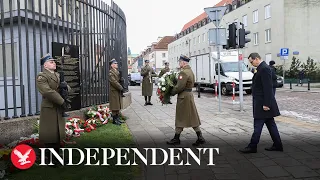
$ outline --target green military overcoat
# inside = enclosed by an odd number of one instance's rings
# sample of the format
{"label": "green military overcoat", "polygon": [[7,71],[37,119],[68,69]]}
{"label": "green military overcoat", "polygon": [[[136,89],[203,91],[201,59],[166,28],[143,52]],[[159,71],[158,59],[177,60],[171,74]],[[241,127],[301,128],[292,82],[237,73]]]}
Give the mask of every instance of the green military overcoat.
{"label": "green military overcoat", "polygon": [[116,111],[121,110],[122,105],[121,104],[121,90],[123,90],[123,88],[120,84],[120,75],[118,70],[111,68],[109,72],[109,102],[110,110]]}
{"label": "green military overcoat", "polygon": [[141,70],[141,76],[143,76],[142,87],[142,96],[152,96],[153,94],[153,82],[152,77],[156,77],[157,76],[152,68],[148,65],[144,66]]}
{"label": "green military overcoat", "polygon": [[58,92],[58,88],[60,83],[60,78],[59,73],[53,72],[52,74],[49,70],[45,70],[37,75],[36,81],[37,89],[41,93],[42,97],[39,128],[39,140],[41,144],[46,143],[59,143],[65,139],[65,120],[62,116],[61,105],[65,102]]}
{"label": "green military overcoat", "polygon": [[172,92],[172,96],[173,95],[177,94],[176,114],[175,121],[175,126],[178,127],[196,127],[200,125],[201,125],[200,119],[195,105],[193,93],[187,90],[192,90],[195,80],[194,74],[191,69],[192,68],[188,65],[181,69],[181,70],[178,76],[177,85],[173,88]]}
{"label": "green military overcoat", "polygon": [[165,73],[170,71],[170,68],[163,68],[160,72],[158,77],[161,78]]}

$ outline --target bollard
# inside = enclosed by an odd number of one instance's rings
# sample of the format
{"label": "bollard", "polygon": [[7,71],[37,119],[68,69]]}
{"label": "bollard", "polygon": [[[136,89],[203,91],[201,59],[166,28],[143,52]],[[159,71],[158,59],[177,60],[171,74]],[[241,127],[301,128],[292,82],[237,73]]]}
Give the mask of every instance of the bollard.
{"label": "bollard", "polygon": [[292,81],[290,79],[290,89],[292,89]]}
{"label": "bollard", "polygon": [[234,105],[235,101],[235,85],[234,80],[232,84],[233,91],[232,100]]}
{"label": "bollard", "polygon": [[198,83],[198,98],[200,98],[200,83]]}
{"label": "bollard", "polygon": [[215,88],[215,97],[217,100],[218,96],[218,92],[217,94],[218,89],[217,91],[218,85],[218,81],[216,79]]}
{"label": "bollard", "polygon": [[310,80],[308,78],[308,91],[310,91]]}

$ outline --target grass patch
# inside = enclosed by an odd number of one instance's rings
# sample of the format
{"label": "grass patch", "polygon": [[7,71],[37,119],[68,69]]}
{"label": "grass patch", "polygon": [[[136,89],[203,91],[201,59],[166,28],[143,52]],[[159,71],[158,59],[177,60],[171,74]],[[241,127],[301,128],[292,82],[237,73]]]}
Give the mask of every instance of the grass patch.
{"label": "grass patch", "polygon": [[[31,168],[27,170],[23,171],[16,172],[8,177],[9,179],[20,180],[35,180],[33,179],[42,180],[55,180],[59,179],[68,180],[75,180],[73,179],[82,180],[102,179],[104,180],[108,179],[113,180],[113,179],[122,180],[129,180],[135,177],[140,175],[140,170],[139,166],[115,166],[117,158],[115,157],[107,162],[111,165],[109,166],[86,166],[82,165],[78,166],[63,166],[56,168],[44,166],[39,166],[35,165]],[[109,123],[91,132],[82,134],[81,137],[74,139],[78,143],[75,145],[67,145],[67,147],[87,148],[91,147],[116,148],[123,148],[136,147],[132,136],[126,124],[119,126]],[[73,159],[74,163],[78,162],[79,156],[74,156]],[[132,159],[132,153],[129,152],[128,159]],[[99,152],[97,156],[99,160],[101,155],[103,154]],[[82,164],[86,164],[86,157],[84,161]],[[93,164],[96,162],[92,160],[91,163]],[[99,163],[102,163],[101,159]],[[125,164],[124,160],[122,164]]]}

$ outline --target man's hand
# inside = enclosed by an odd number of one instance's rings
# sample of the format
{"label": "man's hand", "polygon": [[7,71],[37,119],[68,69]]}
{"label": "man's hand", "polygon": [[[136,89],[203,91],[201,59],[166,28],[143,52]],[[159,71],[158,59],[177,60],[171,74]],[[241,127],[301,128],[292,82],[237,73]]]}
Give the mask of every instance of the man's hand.
{"label": "man's hand", "polygon": [[271,109],[269,107],[265,106],[263,106],[263,110],[265,111],[269,111]]}
{"label": "man's hand", "polygon": [[61,89],[66,89],[67,88],[67,84],[64,80],[64,82],[61,82],[59,86]]}

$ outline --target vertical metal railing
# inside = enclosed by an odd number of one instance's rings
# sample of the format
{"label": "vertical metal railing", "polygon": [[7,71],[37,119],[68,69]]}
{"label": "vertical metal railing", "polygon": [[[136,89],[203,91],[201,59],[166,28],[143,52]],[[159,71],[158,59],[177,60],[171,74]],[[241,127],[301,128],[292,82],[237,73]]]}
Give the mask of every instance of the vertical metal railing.
{"label": "vertical metal railing", "polygon": [[109,62],[112,58],[116,58],[119,62],[119,67],[122,72],[124,79],[127,79],[127,61],[126,20],[123,12],[112,0],[110,6],[101,0],[0,0],[1,26],[0,34],[1,41],[0,72],[0,120],[21,117],[37,115],[40,113],[40,108],[41,100],[36,87],[36,77],[39,72],[40,67],[40,58],[48,53],[52,54],[52,42],[74,45],[79,47],[80,88],[81,102],[81,106],[86,107],[100,104],[108,102],[109,84],[108,78],[109,74]]}

